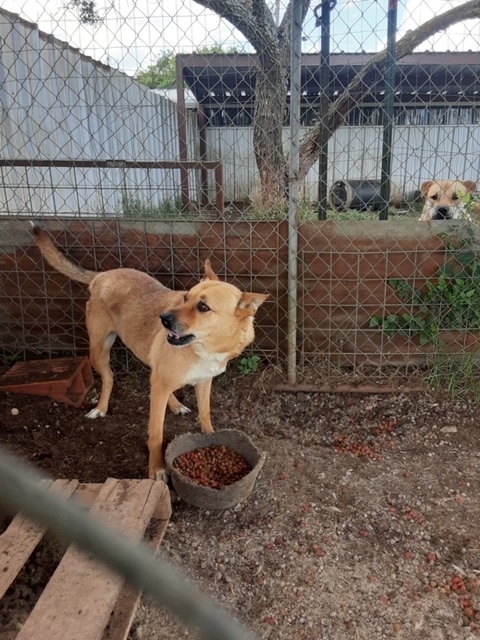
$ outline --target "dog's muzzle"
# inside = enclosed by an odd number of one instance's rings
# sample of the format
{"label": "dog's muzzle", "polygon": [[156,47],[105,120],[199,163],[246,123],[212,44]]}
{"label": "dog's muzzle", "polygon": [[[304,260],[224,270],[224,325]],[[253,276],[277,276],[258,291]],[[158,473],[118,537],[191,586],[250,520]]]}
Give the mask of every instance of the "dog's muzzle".
{"label": "dog's muzzle", "polygon": [[450,219],[453,217],[451,212],[450,207],[446,206],[436,207],[434,214],[432,218],[434,220],[445,220]]}
{"label": "dog's muzzle", "polygon": [[167,342],[173,346],[185,346],[195,339],[195,334],[183,334],[182,330],[178,327],[176,318],[174,312],[166,312],[159,315],[163,326],[167,329]]}

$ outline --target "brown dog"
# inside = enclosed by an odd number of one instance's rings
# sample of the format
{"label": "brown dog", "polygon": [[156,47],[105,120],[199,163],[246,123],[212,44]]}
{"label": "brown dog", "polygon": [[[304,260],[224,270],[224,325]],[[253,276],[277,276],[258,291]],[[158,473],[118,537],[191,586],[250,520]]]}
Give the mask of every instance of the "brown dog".
{"label": "brown dog", "polygon": [[104,417],[107,411],[113,384],[113,374],[110,367],[110,350],[117,335],[130,350],[151,369],[149,432],[149,477],[166,479],[162,448],[164,418],[167,405],[175,414],[184,414],[191,411],[178,401],[173,392],[188,384],[195,386],[201,430],[207,434],[213,431],[210,415],[210,392],[213,377],[225,371],[228,361],[239,355],[254,338],[253,318],[260,305],[267,299],[268,295],[242,292],[233,285],[219,281],[206,259],[204,279],[187,292],[178,292],[170,290],[148,275],[133,269],[121,268],[99,273],[83,269],[70,262],[59,250],[45,231],[34,224],[33,229],[35,240],[47,262],[69,278],[89,285],[91,295],[86,307],[86,322],[89,336],[91,364],[102,378],[101,395],[97,406],[86,415],[90,418]]}
{"label": "brown dog", "polygon": [[467,219],[471,218],[465,208],[465,196],[470,193],[474,193],[476,189],[476,183],[468,180],[436,180],[424,182],[421,186],[421,193],[425,199],[424,207],[421,215],[420,220],[434,220]]}

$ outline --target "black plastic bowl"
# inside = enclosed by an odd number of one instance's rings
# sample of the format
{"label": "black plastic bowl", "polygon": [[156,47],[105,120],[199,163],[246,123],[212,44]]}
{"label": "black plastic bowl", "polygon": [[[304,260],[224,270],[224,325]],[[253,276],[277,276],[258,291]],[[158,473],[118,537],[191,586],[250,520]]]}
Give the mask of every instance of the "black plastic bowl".
{"label": "black plastic bowl", "polygon": [[[178,496],[186,502],[194,506],[205,509],[227,509],[245,500],[253,490],[256,480],[265,460],[266,454],[258,449],[248,437],[240,431],[233,429],[228,429],[210,434],[190,433],[178,436],[167,446],[165,457],[166,466],[171,478],[173,487]],[[239,480],[220,489],[215,489],[197,484],[177,470],[173,465],[175,458],[185,453],[206,447],[224,445],[243,456],[251,466],[251,471]]]}

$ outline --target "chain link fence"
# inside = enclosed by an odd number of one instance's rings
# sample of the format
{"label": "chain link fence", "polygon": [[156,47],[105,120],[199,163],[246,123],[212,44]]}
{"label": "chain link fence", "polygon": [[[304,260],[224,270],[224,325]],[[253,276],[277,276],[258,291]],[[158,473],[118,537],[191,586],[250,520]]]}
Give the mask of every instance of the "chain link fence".
{"label": "chain link fence", "polygon": [[[345,0],[297,3],[301,51],[292,68],[292,7],[281,0],[270,3],[233,2],[229,0],[161,3],[141,1],[4,2],[0,14],[0,174],[0,222],[1,266],[0,345],[5,363],[34,354],[84,352],[88,345],[83,321],[86,290],[46,268],[31,240],[27,219],[42,219],[71,259],[92,270],[131,266],[156,276],[169,287],[189,287],[201,277],[203,261],[210,256],[219,276],[243,288],[272,294],[257,316],[257,338],[250,350],[274,367],[276,382],[325,389],[347,382],[350,387],[404,381],[426,366],[431,380],[463,388],[473,384],[480,326],[476,210],[480,139],[480,9],[475,1]],[[300,80],[296,92],[288,81],[297,71]],[[298,147],[291,144],[298,132]]]}

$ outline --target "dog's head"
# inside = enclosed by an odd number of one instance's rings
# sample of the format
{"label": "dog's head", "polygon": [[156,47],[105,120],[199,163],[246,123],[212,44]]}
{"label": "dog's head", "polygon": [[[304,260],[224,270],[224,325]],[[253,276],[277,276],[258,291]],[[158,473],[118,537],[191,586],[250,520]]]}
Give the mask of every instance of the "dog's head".
{"label": "dog's head", "polygon": [[421,186],[421,193],[425,199],[421,220],[444,220],[465,218],[467,215],[465,209],[465,196],[476,191],[476,183],[468,180],[439,180],[424,182]]}
{"label": "dog's head", "polygon": [[241,292],[236,286],[220,281],[212,269],[208,259],[205,263],[204,278],[184,295],[183,303],[160,315],[162,324],[167,330],[167,341],[173,346],[179,347],[196,343],[209,353],[225,353],[237,355],[254,339],[253,318],[257,310],[269,296],[264,294]]}

